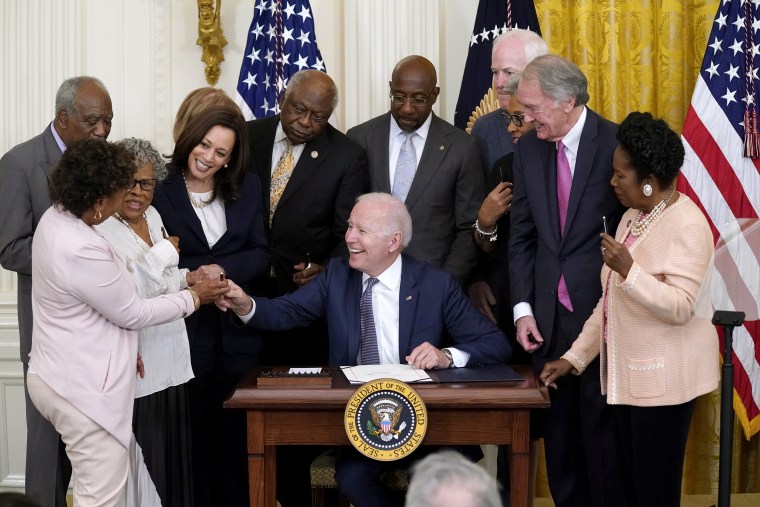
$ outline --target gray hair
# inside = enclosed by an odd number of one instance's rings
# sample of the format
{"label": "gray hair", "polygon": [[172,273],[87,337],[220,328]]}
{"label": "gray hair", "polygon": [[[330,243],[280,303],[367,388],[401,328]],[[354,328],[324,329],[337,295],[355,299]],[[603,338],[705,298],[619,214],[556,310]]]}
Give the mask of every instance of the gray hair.
{"label": "gray hair", "polygon": [[285,91],[282,98],[282,102],[285,102],[287,96],[299,86],[305,79],[318,73],[323,74],[329,83],[329,91],[333,94],[332,109],[334,111],[338,104],[339,98],[337,86],[329,75],[321,71],[314,69],[305,69],[297,72],[290,77]]}
{"label": "gray hair", "polygon": [[507,81],[503,87],[504,92],[510,95],[516,95],[520,80],[521,80],[522,73],[518,73],[512,75]]}
{"label": "gray hair", "polygon": [[464,491],[468,493],[470,502],[462,505],[466,507],[502,507],[497,482],[482,467],[470,461],[455,451],[447,450],[432,454],[414,464],[412,468],[412,475],[406,497],[405,507],[435,507],[439,505],[440,498],[449,491]]}
{"label": "gray hair", "polygon": [[385,232],[389,237],[399,231],[402,235],[402,249],[407,247],[412,237],[412,222],[411,217],[404,203],[396,197],[390,194],[381,192],[375,192],[358,196],[357,202],[364,202],[376,206],[386,208],[381,218],[385,226]]}
{"label": "gray hair", "polygon": [[504,32],[494,39],[492,46],[492,53],[500,45],[504,43],[522,43],[524,54],[525,62],[528,63],[537,57],[548,53],[548,48],[546,43],[541,36],[534,32],[529,30],[516,28]]}
{"label": "gray hair", "polygon": [[148,163],[152,164],[154,177],[160,181],[164,179],[168,173],[164,159],[148,140],[132,138],[125,138],[116,143],[127,150],[135,159],[135,168],[138,169],[142,166]]}
{"label": "gray hair", "polygon": [[577,65],[566,59],[556,55],[549,54],[537,57],[529,63],[521,75],[523,79],[537,80],[544,94],[557,102],[564,102],[572,98],[575,102],[575,106],[586,105],[589,99],[588,90],[588,82],[586,77]]}
{"label": "gray hair", "polygon": [[103,82],[97,78],[89,76],[77,76],[65,80],[60,86],[56,94],[55,105],[55,110],[56,116],[59,111],[64,110],[71,114],[76,112],[76,100],[78,92],[82,85],[88,82],[92,82],[99,87],[108,95],[108,91]]}

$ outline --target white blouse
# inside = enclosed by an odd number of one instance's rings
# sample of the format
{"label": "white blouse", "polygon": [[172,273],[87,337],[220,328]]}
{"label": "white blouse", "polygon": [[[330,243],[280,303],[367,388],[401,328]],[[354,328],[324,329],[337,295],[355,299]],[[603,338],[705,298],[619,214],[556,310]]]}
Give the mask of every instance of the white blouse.
{"label": "white blouse", "polygon": [[[109,243],[120,260],[125,263],[127,268],[133,277],[137,292],[142,298],[151,298],[164,294],[175,293],[186,287],[185,277],[188,270],[178,268],[179,255],[173,245],[167,240],[163,239],[163,224],[159,213],[150,205],[145,213],[153,246],[149,246],[129,227],[113,216],[94,227]],[[182,384],[193,378],[188,337],[183,318],[173,322],[139,329],[139,350],[145,367],[145,378],[136,375],[135,397],[138,398],[158,392],[168,387]]]}

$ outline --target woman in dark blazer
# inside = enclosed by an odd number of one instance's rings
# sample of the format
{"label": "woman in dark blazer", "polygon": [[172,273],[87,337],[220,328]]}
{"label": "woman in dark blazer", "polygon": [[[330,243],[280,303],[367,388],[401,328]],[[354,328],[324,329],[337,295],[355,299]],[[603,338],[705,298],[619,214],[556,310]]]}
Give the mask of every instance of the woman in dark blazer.
{"label": "woman in dark blazer", "polygon": [[[159,212],[169,234],[180,238],[180,267],[193,271],[204,265],[213,265],[200,271],[210,277],[227,276],[246,288],[253,279],[263,274],[269,264],[269,251],[264,231],[259,178],[247,171],[247,142],[244,119],[237,106],[231,103],[211,106],[188,120],[179,135],[168,167],[170,176],[156,189],[153,205]],[[223,402],[243,375],[258,365],[260,339],[249,330],[235,328],[222,319],[218,309],[209,307],[186,320],[194,378],[188,383],[192,427],[194,492],[196,505],[248,505],[246,438],[244,414],[223,410]]]}

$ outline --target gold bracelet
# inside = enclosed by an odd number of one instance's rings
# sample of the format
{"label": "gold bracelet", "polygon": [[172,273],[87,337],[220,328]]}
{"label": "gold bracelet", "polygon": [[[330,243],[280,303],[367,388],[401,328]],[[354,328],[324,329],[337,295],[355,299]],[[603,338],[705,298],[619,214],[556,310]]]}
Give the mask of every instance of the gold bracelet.
{"label": "gold bracelet", "polygon": [[195,311],[199,310],[201,306],[201,302],[199,297],[197,293],[191,288],[187,288],[193,299]]}

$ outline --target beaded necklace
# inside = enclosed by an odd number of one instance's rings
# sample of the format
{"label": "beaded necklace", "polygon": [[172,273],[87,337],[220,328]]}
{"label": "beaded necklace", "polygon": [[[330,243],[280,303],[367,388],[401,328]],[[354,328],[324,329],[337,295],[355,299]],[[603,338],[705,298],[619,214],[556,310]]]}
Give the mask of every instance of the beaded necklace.
{"label": "beaded necklace", "polygon": [[213,202],[216,198],[216,190],[215,187],[210,198],[206,201],[202,201],[195,198],[192,192],[189,187],[186,179],[184,173],[182,175],[185,185],[188,196],[191,203],[195,208],[202,208]]}
{"label": "beaded necklace", "polygon": [[647,230],[650,225],[660,216],[675,193],[675,187],[668,197],[659,202],[649,213],[645,213],[643,210],[639,212],[630,230],[630,234],[634,237],[638,237]]}
{"label": "beaded necklace", "polygon": [[[139,246],[146,252],[148,251],[150,247],[146,247],[146,244],[144,240],[138,236],[130,224],[117,212],[113,216],[120,222],[127,227],[133,237]],[[143,217],[145,221],[148,229],[148,234],[151,243],[155,244],[155,241],[152,236],[151,231],[150,225],[146,214],[144,212]]]}

